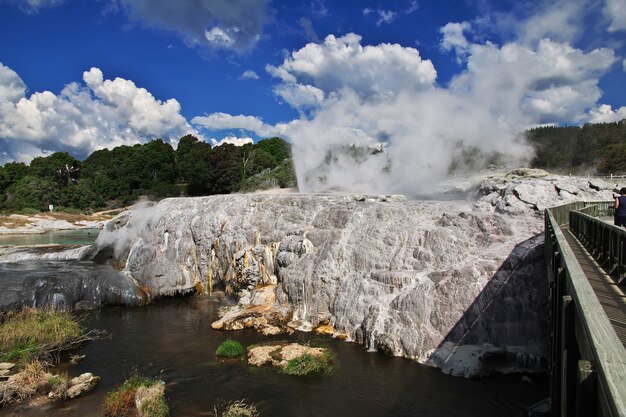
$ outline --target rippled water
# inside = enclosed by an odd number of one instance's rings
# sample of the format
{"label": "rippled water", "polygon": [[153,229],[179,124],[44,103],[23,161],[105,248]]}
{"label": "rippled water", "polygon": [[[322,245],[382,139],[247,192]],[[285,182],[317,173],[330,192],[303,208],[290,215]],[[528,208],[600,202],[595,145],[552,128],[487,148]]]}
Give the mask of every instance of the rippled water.
{"label": "rippled water", "polygon": [[6,246],[9,245],[19,246],[24,245],[50,245],[54,244],[63,245],[88,245],[94,243],[99,233],[100,229],[88,228],[90,229],[63,230],[53,231],[41,234],[26,234],[4,235],[0,235],[0,245]]}
{"label": "rippled water", "polygon": [[[0,410],[0,416],[101,416],[103,399],[106,392],[122,382],[134,370],[148,376],[160,376],[166,383],[166,395],[171,408],[171,416],[208,416],[217,400],[233,400],[245,398],[256,404],[262,416],[357,416],[361,417],[376,416],[526,416],[529,406],[548,396],[546,378],[533,376],[534,385],[523,384],[519,375],[473,380],[451,377],[434,368],[423,366],[413,361],[365,351],[362,346],[306,333],[296,333],[288,337],[264,337],[253,331],[222,332],[211,329],[210,324],[217,316],[217,309],[223,301],[208,297],[190,297],[176,300],[164,300],[150,306],[138,308],[106,308],[91,312],[87,318],[89,328],[105,329],[113,334],[110,339],[91,342],[77,352],[86,355],[86,359],[69,371],[71,376],[89,371],[103,378],[94,391],[83,398],[69,401],[45,410],[19,409]],[[335,353],[335,372],[327,377],[301,378],[280,374],[269,368],[249,368],[244,361],[229,362],[215,358],[215,349],[226,338],[233,338],[247,346],[272,340],[290,340],[330,347]]]}

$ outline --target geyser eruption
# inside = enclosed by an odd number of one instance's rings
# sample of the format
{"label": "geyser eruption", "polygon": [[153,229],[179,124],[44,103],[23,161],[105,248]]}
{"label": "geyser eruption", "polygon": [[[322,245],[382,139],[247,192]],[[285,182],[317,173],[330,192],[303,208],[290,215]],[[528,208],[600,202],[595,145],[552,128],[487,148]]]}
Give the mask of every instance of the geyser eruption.
{"label": "geyser eruption", "polygon": [[469,100],[463,100],[444,90],[433,88],[418,95],[402,92],[392,97],[375,100],[364,100],[351,91],[343,91],[334,101],[318,111],[312,120],[300,121],[289,130],[288,135],[293,144],[294,161],[301,191],[326,190],[345,190],[368,193],[398,193],[411,196],[417,193],[430,192],[432,187],[452,173],[484,168],[490,163],[522,165],[532,153],[530,149],[511,126],[498,120],[492,113]]}
{"label": "geyser eruption", "polygon": [[[442,48],[455,51],[459,62],[466,62],[466,69],[452,78],[446,87],[435,85],[435,70],[429,60],[422,60],[416,49],[395,45],[361,46],[359,36],[352,34],[339,38],[328,36],[322,45],[310,44],[295,52],[278,68],[271,67],[271,72],[284,81],[275,91],[303,112],[310,111],[310,116],[281,127],[294,146],[294,157],[300,188],[305,191],[336,188],[354,191],[414,194],[426,191],[452,172],[477,170],[491,164],[519,166],[528,162],[533,153],[521,134],[529,127],[543,123],[589,119],[601,93],[597,81],[614,61],[614,52],[603,47],[586,53],[569,45],[546,39],[512,41],[500,47],[492,43],[470,43],[463,34],[470,24],[443,28]],[[321,97],[314,105],[298,96],[314,90]],[[361,151],[374,148],[384,143],[385,154]]]}

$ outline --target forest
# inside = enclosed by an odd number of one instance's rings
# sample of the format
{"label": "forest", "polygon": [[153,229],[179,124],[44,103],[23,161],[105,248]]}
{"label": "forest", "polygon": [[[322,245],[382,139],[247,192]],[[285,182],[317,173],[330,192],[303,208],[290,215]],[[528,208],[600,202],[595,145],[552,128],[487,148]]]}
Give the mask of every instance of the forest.
{"label": "forest", "polygon": [[88,212],[122,207],[134,202],[142,195],[154,200],[175,196],[195,196],[227,193],[279,187],[296,187],[296,180],[291,158],[290,144],[279,138],[272,138],[239,147],[229,144],[214,147],[189,134],[180,139],[177,149],[159,139],[147,143],[97,150],[83,161],[79,161],[66,152],[57,152],[46,156],[34,158],[29,165],[18,162],[10,162],[0,168],[0,210],[7,212],[36,212],[48,210],[49,205],[54,205],[55,210]]}
{"label": "forest", "polygon": [[526,138],[535,149],[535,155],[531,163],[531,167],[540,168],[557,173],[617,175],[626,174],[626,118],[617,123],[586,124],[581,127],[575,126],[568,126],[560,127],[554,126],[535,128],[526,132]]}

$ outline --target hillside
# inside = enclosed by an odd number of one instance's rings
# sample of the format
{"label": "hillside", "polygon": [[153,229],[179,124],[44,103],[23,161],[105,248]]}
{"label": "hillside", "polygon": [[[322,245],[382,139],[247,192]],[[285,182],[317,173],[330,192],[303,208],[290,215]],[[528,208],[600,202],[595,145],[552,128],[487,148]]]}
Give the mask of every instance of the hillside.
{"label": "hillside", "polygon": [[604,174],[626,174],[626,119],[616,123],[586,124],[581,127],[575,126],[557,127],[551,126],[532,129],[526,132],[526,137],[536,150],[535,156],[531,163],[532,167],[545,169],[551,172],[581,174],[591,173]]}

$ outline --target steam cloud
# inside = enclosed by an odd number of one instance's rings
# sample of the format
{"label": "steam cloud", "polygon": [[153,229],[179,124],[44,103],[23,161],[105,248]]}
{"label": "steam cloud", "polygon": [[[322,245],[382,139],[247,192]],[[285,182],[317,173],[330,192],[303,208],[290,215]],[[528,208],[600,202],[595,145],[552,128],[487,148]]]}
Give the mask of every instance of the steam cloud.
{"label": "steam cloud", "polygon": [[[271,126],[256,117],[218,113],[191,120],[198,126],[210,128],[243,128],[262,136],[282,135],[292,142],[299,187],[304,191],[331,189],[378,193],[401,193],[409,195],[425,192],[449,174],[451,169],[467,170],[485,167],[491,163],[519,166],[527,163],[533,155],[521,134],[534,125],[554,123],[579,123],[618,120],[626,114],[626,106],[613,110],[609,105],[598,103],[603,93],[598,86],[599,80],[617,60],[613,49],[599,48],[586,51],[573,47],[572,42],[581,34],[584,1],[558,1],[542,7],[524,21],[517,21],[511,27],[516,38],[500,45],[480,38],[480,21],[450,23],[441,28],[441,50],[453,55],[464,69],[444,86],[436,84],[437,73],[432,61],[422,58],[417,49],[394,44],[362,45],[360,35],[351,33],[341,37],[329,35],[320,43],[311,43],[292,53],[278,66],[268,65],[266,70],[279,81],[274,90],[275,94],[300,112],[300,118],[289,123]],[[619,16],[613,13],[611,30],[618,26]]]}

